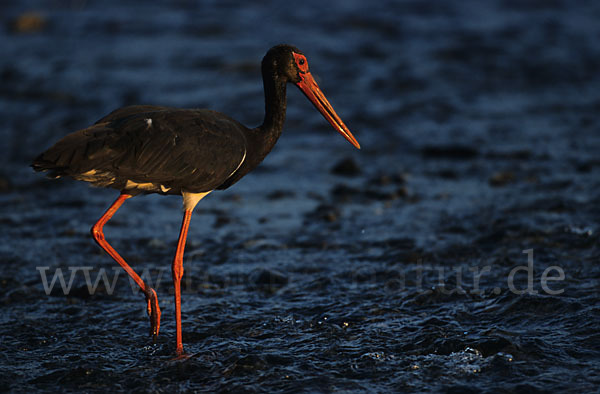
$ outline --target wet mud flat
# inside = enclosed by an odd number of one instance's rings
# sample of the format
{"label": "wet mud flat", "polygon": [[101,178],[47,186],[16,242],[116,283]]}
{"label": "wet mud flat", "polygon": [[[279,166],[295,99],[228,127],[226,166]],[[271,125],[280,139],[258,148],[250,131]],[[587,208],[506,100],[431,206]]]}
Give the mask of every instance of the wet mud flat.
{"label": "wet mud flat", "polygon": [[[332,391],[493,392],[589,392],[599,386],[600,194],[600,46],[600,6],[593,2],[446,1],[432,5],[419,2],[340,2],[318,9],[309,1],[300,11],[274,3],[241,6],[223,2],[209,7],[182,2],[147,4],[134,2],[23,2],[0,5],[0,125],[2,166],[0,170],[0,387],[7,391],[137,391],[328,392]],[[120,105],[147,103],[220,110],[249,125],[261,123],[263,107],[259,63],[267,48],[284,41],[302,48],[322,89],[364,148],[356,152],[326,124],[294,87],[289,87],[287,126],[277,146],[258,169],[226,192],[213,193],[199,204],[192,219],[184,263],[183,296],[183,339],[189,360],[171,363],[175,339],[170,266],[181,219],[181,200],[175,197],[144,196],[129,200],[104,230],[108,240],[157,290],[163,314],[159,342],[152,344],[143,296],[91,240],[89,229],[118,193],[89,187],[77,181],[47,181],[27,167],[33,157],[66,133],[86,126]]]}

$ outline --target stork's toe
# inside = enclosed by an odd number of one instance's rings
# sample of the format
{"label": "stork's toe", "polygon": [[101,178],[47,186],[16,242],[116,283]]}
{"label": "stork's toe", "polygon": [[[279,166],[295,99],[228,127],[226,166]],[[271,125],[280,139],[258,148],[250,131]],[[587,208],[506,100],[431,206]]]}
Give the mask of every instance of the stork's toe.
{"label": "stork's toe", "polygon": [[148,314],[150,318],[151,328],[150,332],[154,340],[156,340],[158,336],[160,328],[160,321],[161,313],[156,292],[151,288],[148,292],[146,296],[148,304],[147,309]]}

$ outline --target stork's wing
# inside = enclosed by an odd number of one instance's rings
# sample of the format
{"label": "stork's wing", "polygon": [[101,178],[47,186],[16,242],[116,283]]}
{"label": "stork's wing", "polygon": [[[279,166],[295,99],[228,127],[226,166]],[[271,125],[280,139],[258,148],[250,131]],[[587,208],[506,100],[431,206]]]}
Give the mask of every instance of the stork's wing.
{"label": "stork's wing", "polygon": [[175,191],[203,192],[215,189],[229,178],[242,164],[246,155],[247,143],[244,133],[245,127],[236,121],[222,114],[207,110],[180,110],[162,107],[139,106],[122,108],[110,114],[91,127],[68,135],[37,158],[33,165],[37,170],[51,170],[54,176],[67,175],[103,186],[123,188],[127,182],[156,184]]}

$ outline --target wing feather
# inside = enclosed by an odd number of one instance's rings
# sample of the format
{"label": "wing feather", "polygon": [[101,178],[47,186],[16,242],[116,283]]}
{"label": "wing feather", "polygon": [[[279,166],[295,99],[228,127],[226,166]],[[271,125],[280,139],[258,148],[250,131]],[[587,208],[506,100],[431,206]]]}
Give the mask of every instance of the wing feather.
{"label": "wing feather", "polygon": [[66,175],[103,186],[124,188],[127,182],[156,184],[159,192],[168,188],[172,194],[184,191],[196,193],[212,190],[225,182],[242,164],[246,155],[247,143],[244,133],[245,127],[236,121],[222,114],[207,110],[181,110],[164,107],[139,106],[122,108],[108,115],[89,128],[68,135],[34,161],[33,167],[38,170],[50,170],[53,176]]}

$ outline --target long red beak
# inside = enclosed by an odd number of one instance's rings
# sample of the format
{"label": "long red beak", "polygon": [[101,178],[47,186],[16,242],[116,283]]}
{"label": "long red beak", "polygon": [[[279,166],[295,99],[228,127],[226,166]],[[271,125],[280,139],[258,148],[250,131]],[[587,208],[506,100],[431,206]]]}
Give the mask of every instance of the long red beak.
{"label": "long red beak", "polygon": [[309,72],[304,73],[300,73],[301,81],[296,84],[305,95],[314,105],[330,124],[345,138],[358,149],[360,149],[360,145],[347,127],[336,113],[331,105]]}

